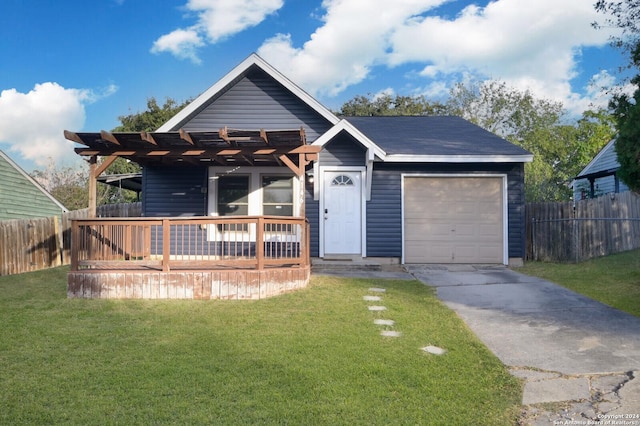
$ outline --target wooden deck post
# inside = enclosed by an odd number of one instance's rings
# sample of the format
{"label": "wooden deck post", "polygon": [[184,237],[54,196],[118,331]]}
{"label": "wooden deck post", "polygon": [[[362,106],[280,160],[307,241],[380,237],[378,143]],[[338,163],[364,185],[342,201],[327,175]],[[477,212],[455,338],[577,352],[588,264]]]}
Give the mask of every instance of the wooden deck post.
{"label": "wooden deck post", "polygon": [[71,260],[70,271],[78,271],[79,255],[79,225],[76,220],[72,220],[71,231]]}
{"label": "wooden deck post", "polygon": [[170,242],[171,236],[170,227],[170,223],[169,219],[165,218],[162,220],[163,232],[163,239],[162,262],[162,269],[165,273],[170,271],[170,249],[171,245]]}
{"label": "wooden deck post", "polygon": [[264,235],[264,217],[260,216],[257,220],[256,239],[256,250],[257,270],[264,270],[264,250],[265,246]]}

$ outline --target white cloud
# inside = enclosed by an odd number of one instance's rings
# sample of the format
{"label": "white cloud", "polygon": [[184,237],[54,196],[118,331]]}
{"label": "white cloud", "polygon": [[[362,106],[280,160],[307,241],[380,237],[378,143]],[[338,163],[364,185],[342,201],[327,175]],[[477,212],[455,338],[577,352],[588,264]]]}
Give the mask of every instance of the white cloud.
{"label": "white cloud", "polygon": [[27,93],[22,93],[14,89],[8,89],[0,92],[0,143],[9,145],[10,151],[17,152],[25,159],[33,161],[40,166],[44,166],[48,164],[50,158],[58,161],[72,154],[73,143],[65,139],[63,135],[63,129],[79,129],[83,127],[85,119],[85,105],[94,102],[103,97],[111,95],[117,90],[117,86],[111,85],[99,93],[84,89],[67,89],[54,82],[48,82],[40,84],[36,84],[32,90]]}
{"label": "white cloud", "polygon": [[204,43],[196,31],[192,29],[190,30],[185,30],[179,29],[162,36],[154,42],[151,51],[153,53],[169,52],[181,59],[189,59],[196,64],[201,62],[196,53],[197,48],[203,46]]}
{"label": "white cloud", "polygon": [[446,0],[396,0],[390,8],[387,0],[326,0],[321,4],[326,13],[321,17],[322,24],[301,47],[294,46],[290,35],[279,34],[265,41],[257,52],[269,62],[314,95],[335,96],[349,86],[357,84],[375,75],[380,65],[392,67],[415,64],[423,70],[412,74],[423,78],[422,86],[441,92],[443,87],[432,86],[433,80],[448,80],[463,73],[482,79],[500,79],[519,89],[529,89],[538,96],[561,101],[570,109],[577,105],[588,103],[595,94],[577,95],[570,82],[580,72],[578,66],[582,47],[606,45],[610,34],[592,29],[591,23],[603,18],[595,12],[592,2],[583,0],[495,0],[482,7],[470,5],[450,20],[433,15]]}
{"label": "white cloud", "polygon": [[360,82],[367,78],[373,66],[385,63],[391,35],[398,28],[405,24],[407,18],[424,12],[447,1],[445,0],[395,0],[391,8],[387,0],[325,0],[322,4],[327,13],[321,18],[324,24],[313,33],[308,41],[300,49],[293,46],[289,35],[280,34],[268,40],[258,49],[258,53],[298,84],[314,94],[336,95],[349,86]]}
{"label": "white cloud", "polygon": [[152,53],[168,52],[181,59],[189,59],[196,64],[201,62],[197,54],[197,48],[203,47],[207,43],[214,44],[246,29],[257,25],[263,21],[266,17],[280,9],[284,5],[284,0],[189,0],[185,7],[188,11],[193,12],[198,16],[197,23],[185,29],[178,29],[162,36],[155,41],[151,50]]}

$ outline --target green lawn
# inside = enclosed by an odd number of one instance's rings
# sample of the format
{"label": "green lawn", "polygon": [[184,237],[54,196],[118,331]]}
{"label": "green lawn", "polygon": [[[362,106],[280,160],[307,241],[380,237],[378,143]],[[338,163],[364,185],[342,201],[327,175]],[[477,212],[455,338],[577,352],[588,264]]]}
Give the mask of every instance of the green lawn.
{"label": "green lawn", "polygon": [[527,262],[523,268],[518,269],[519,272],[543,278],[621,310],[640,317],[640,249],[590,260],[576,264],[559,264],[539,262]]}
{"label": "green lawn", "polygon": [[[377,281],[314,276],[308,289],[261,301],[117,301],[66,299],[65,268],[0,278],[0,424],[326,424],[514,424],[520,411],[521,385],[450,310],[443,306],[426,286],[414,281]],[[373,285],[387,288],[382,302],[388,309],[384,314],[369,311],[363,297]],[[382,337],[374,319],[383,317],[397,321],[395,329],[403,333],[400,338]],[[430,344],[448,349],[444,356],[429,355],[419,349]]]}

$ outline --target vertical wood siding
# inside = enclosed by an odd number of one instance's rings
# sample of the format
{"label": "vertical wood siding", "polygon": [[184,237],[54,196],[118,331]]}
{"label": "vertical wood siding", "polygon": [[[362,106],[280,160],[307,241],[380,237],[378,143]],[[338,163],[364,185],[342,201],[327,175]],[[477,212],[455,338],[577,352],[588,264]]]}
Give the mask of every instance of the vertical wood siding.
{"label": "vertical wood siding", "polygon": [[228,90],[203,107],[191,120],[182,126],[186,131],[199,131],[217,129],[225,126],[241,129],[296,129],[301,127],[305,128],[307,139],[309,143],[328,130],[331,126],[329,122],[263,71],[256,67],[249,70],[247,74]]}

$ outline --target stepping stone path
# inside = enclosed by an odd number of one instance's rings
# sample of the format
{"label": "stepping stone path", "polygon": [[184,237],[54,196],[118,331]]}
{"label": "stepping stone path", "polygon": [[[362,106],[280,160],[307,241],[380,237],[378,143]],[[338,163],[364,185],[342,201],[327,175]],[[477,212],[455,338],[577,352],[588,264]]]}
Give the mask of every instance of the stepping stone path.
{"label": "stepping stone path", "polygon": [[[373,324],[389,327],[393,327],[396,321],[384,319],[375,319]],[[401,332],[393,330],[381,330],[381,335],[385,337],[401,337]],[[363,300],[367,301],[378,302],[382,300],[382,296],[368,295],[363,296]],[[374,305],[367,308],[371,311],[385,311],[386,307],[384,306]],[[386,292],[386,289],[382,288],[369,288],[369,292],[381,294]]]}
{"label": "stepping stone path", "polygon": [[[436,355],[442,355],[446,353],[446,350],[435,346],[428,346],[421,349],[424,351]],[[395,321],[388,319],[378,319],[374,319],[374,324],[386,327],[391,327],[395,326]],[[380,331],[380,334],[385,337],[400,337],[402,333],[395,330],[385,329]],[[373,302],[379,302],[383,299],[381,296],[371,295],[365,295],[362,300]],[[371,311],[384,311],[388,308],[384,306],[378,305],[371,305],[367,308]],[[371,287],[368,292],[381,294],[386,292],[386,288]]]}
{"label": "stepping stone path", "polygon": [[386,310],[386,307],[384,306],[370,306],[367,308],[371,311],[382,311]]}
{"label": "stepping stone path", "polygon": [[442,355],[446,353],[446,350],[435,346],[430,346],[432,345],[422,348],[422,350],[431,354],[438,355]]}

